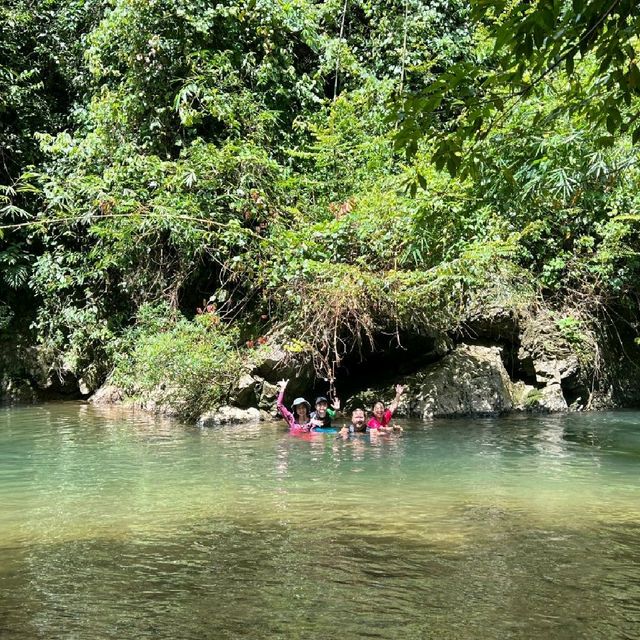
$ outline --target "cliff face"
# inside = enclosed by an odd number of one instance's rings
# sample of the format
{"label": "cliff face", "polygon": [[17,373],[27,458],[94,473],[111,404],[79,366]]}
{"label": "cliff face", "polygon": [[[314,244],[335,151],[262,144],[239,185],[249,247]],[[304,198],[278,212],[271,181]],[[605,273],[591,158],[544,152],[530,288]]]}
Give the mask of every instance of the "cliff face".
{"label": "cliff face", "polygon": [[[443,336],[439,339],[413,340],[410,347],[390,346],[365,356],[357,366],[346,368],[336,382],[339,391],[349,389],[342,397],[346,411],[357,404],[370,408],[376,399],[392,400],[396,383],[406,384],[406,389],[395,415],[423,419],[475,415],[500,415],[514,411],[531,412],[560,412],[637,406],[640,401],[640,352],[631,335],[624,336],[619,330],[597,332],[569,310],[557,313],[545,308],[527,308],[516,311],[498,307],[470,316],[456,335]],[[286,358],[270,356],[239,381],[232,402],[241,411],[231,412],[226,408],[208,414],[202,422],[218,424],[245,419],[242,412],[259,407],[263,418],[273,414],[273,395],[264,396],[279,377],[292,377],[298,383],[294,395],[313,395],[312,391],[324,390],[322,383],[313,388],[310,364],[301,364],[297,370],[286,364]],[[246,414],[247,419],[255,419],[255,414]]]}
{"label": "cliff face", "polygon": [[[545,309],[526,310],[516,313],[502,309],[497,309],[468,318],[458,339],[441,359],[408,375],[398,375],[396,381],[408,386],[396,415],[429,418],[468,415],[498,415],[513,411],[552,412],[614,408],[637,406],[640,401],[640,354],[636,343],[616,330],[599,334],[568,312],[553,313]],[[350,403],[360,402],[367,406],[377,398],[389,401],[393,396],[392,384],[374,385],[355,394]]]}
{"label": "cliff face", "polygon": [[63,363],[58,368],[50,368],[45,363],[47,359],[40,348],[34,345],[33,340],[27,328],[13,335],[0,337],[0,403],[13,404],[34,403],[50,399],[65,399],[86,397],[91,391],[74,373],[71,367]]}
{"label": "cliff face", "polygon": [[[499,415],[513,411],[552,412],[638,406],[640,402],[640,351],[632,333],[616,330],[597,333],[569,311],[560,313],[538,308],[516,311],[498,307],[470,315],[456,334],[425,339],[413,339],[401,346],[389,343],[359,360],[357,366],[343,368],[336,381],[337,390],[347,411],[356,403],[371,407],[375,399],[391,400],[396,382],[408,387],[397,410],[398,417],[414,417],[426,420],[438,417],[469,415]],[[251,355],[224,405],[215,407],[201,416],[200,423],[208,425],[271,419],[275,416],[276,382],[283,378],[292,379],[287,394],[309,396],[327,393],[327,382],[315,378],[311,358],[305,353],[292,354],[278,346],[274,344]],[[23,341],[15,341],[4,349],[0,361],[0,400],[7,402],[34,402],[51,396],[85,398],[88,390],[71,373],[46,371],[39,364],[38,351]],[[170,395],[163,384],[145,397],[130,398],[108,382],[91,398],[95,403],[106,404],[128,403],[146,411],[175,415],[180,414],[171,404]]]}

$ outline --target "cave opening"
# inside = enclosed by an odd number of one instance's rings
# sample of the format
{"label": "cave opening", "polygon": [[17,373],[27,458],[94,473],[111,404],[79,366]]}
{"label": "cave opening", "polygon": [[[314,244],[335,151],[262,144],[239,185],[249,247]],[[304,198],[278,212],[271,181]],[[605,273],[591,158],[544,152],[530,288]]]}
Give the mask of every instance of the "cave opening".
{"label": "cave opening", "polygon": [[[373,345],[366,343],[360,350],[354,349],[345,355],[335,373],[335,386],[337,395],[344,401],[367,388],[391,386],[401,382],[403,378],[439,360],[443,356],[442,341],[434,337],[410,333],[385,333],[381,332],[375,335]],[[329,380],[317,377],[311,391],[314,396],[327,395],[329,388]]]}

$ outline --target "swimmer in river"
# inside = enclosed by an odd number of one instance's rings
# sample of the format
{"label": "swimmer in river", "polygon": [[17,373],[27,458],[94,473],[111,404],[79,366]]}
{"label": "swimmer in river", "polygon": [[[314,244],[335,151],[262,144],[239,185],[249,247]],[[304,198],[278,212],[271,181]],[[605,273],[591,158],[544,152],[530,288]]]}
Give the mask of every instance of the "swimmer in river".
{"label": "swimmer in river", "polygon": [[364,410],[361,408],[356,408],[352,411],[351,422],[348,426],[345,426],[340,430],[339,435],[345,438],[352,434],[361,433],[365,433],[367,429]]}
{"label": "swimmer in river", "polygon": [[293,402],[292,406],[293,414],[285,407],[283,402],[285,390],[289,381],[287,380],[282,380],[278,383],[279,387],[279,392],[277,400],[277,408],[288,424],[291,433],[298,433],[309,432],[312,426],[310,412],[310,404],[302,397],[296,398]]}
{"label": "swimmer in river", "polygon": [[315,400],[315,411],[311,413],[312,431],[316,428],[321,428],[328,429],[332,428],[332,420],[336,415],[340,408],[340,400],[336,396],[330,408],[328,398],[321,396]]}
{"label": "swimmer in river", "polygon": [[390,425],[393,414],[396,410],[400,399],[406,388],[399,384],[395,386],[396,393],[395,397],[387,409],[383,402],[379,400],[374,403],[373,410],[373,416],[368,420],[367,425],[370,432],[376,431],[378,433],[389,433],[393,431],[403,431],[402,427],[395,425]]}

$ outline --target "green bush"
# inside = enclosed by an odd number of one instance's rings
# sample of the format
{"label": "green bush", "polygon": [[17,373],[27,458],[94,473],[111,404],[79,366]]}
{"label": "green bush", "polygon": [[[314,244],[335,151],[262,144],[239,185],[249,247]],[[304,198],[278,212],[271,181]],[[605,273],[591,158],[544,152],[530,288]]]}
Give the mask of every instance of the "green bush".
{"label": "green bush", "polygon": [[216,313],[203,313],[191,321],[171,311],[164,305],[153,307],[146,305],[139,312],[139,322],[120,340],[121,350],[114,354],[115,368],[111,376],[111,382],[123,388],[129,397],[143,401],[152,400],[162,407],[171,409],[184,419],[192,419],[213,406],[227,401],[232,386],[240,371],[240,360],[235,344],[235,334],[221,325]]}

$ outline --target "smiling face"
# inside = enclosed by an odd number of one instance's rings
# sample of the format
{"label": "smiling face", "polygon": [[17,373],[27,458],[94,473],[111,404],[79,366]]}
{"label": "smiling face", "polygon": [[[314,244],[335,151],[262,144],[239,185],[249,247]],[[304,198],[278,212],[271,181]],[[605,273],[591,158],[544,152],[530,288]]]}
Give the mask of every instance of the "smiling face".
{"label": "smiling face", "polygon": [[303,423],[308,422],[309,416],[307,405],[302,403],[295,406],[295,411],[298,423],[302,424]]}
{"label": "smiling face", "polygon": [[374,404],[373,410],[373,414],[376,419],[381,420],[384,415],[385,410],[385,406],[383,402],[379,401]]}
{"label": "smiling face", "polygon": [[318,417],[323,418],[326,414],[328,406],[328,403],[325,401],[319,401],[321,402],[316,403],[315,407]]}
{"label": "smiling face", "polygon": [[351,423],[356,427],[362,427],[365,422],[365,412],[361,409],[355,409],[352,413],[352,418]]}

